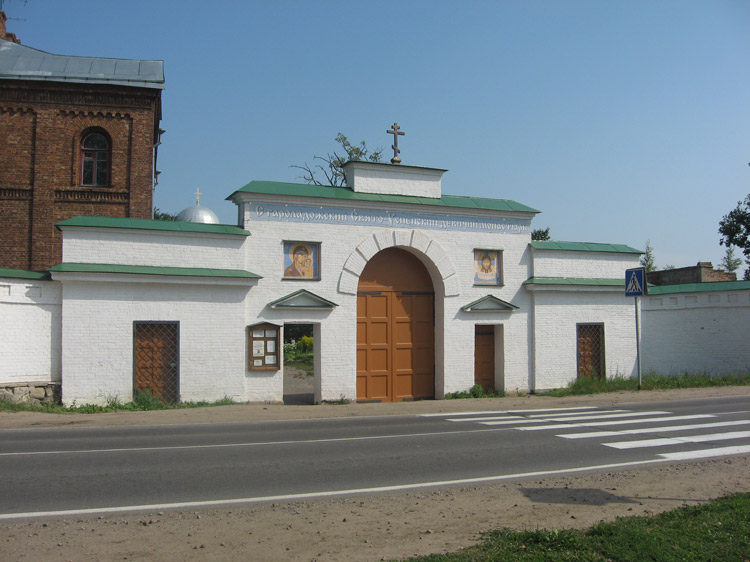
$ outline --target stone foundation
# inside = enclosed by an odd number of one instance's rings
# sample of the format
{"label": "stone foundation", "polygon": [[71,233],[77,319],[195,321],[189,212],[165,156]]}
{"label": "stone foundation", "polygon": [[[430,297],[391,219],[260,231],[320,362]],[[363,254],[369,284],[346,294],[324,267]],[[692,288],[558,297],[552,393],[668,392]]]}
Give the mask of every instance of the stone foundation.
{"label": "stone foundation", "polygon": [[8,400],[15,403],[61,403],[61,383],[41,382],[35,383],[0,383],[0,400]]}

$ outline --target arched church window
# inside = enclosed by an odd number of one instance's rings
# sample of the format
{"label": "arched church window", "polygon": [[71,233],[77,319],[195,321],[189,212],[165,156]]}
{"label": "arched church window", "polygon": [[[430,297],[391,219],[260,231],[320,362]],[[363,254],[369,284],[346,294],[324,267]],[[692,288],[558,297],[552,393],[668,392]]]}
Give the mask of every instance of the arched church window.
{"label": "arched church window", "polygon": [[106,135],[101,132],[95,131],[84,135],[81,144],[81,158],[82,164],[81,185],[86,186],[100,187],[109,185],[110,167],[110,142]]}

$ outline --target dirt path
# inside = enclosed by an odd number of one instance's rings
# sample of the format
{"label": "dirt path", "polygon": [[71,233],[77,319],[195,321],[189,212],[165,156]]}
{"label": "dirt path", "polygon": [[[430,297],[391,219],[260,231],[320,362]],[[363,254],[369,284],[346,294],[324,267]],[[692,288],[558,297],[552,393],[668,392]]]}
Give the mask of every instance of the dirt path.
{"label": "dirt path", "polygon": [[[750,492],[750,456],[738,456],[690,463],[654,465],[634,470],[515,481],[480,486],[427,489],[417,493],[397,493],[213,509],[51,519],[0,523],[0,558],[5,561],[102,560],[237,560],[272,561],[285,560],[378,561],[453,550],[472,544],[482,531],[504,527],[520,529],[587,527],[599,521],[632,515],[648,515],[740,491]],[[459,411],[617,403],[750,393],[749,388],[611,395],[559,400],[537,397],[415,403],[407,405],[296,406],[242,406],[193,410],[185,417],[179,411],[134,413],[101,415],[88,417],[0,414],[0,428],[79,424],[87,425],[150,424],[323,417],[327,414],[351,416],[428,411]]]}

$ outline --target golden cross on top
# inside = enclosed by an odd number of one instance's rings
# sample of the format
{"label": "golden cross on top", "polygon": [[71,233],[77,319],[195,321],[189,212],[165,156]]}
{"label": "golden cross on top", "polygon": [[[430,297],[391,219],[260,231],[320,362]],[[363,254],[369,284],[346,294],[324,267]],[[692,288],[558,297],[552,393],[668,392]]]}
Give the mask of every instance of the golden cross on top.
{"label": "golden cross on top", "polygon": [[400,153],[400,149],[398,147],[398,135],[402,136],[406,134],[399,130],[399,125],[395,121],[392,128],[386,132],[394,135],[394,144],[391,146],[394,151],[394,156],[391,160],[391,164],[400,164],[401,160],[398,155]]}
{"label": "golden cross on top", "polygon": [[199,189],[198,187],[195,193],[194,191],[194,195],[196,195],[196,205],[199,205],[199,199],[202,192],[199,191]]}

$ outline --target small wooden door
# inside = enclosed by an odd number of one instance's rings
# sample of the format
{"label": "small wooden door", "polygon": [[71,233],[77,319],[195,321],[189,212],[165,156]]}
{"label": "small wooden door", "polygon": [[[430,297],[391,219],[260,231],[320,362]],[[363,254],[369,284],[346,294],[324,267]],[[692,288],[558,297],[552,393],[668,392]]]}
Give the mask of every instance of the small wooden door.
{"label": "small wooden door", "polygon": [[400,401],[434,397],[434,294],[431,278],[422,264],[415,256],[397,248],[391,248],[376,254],[368,263],[360,278],[357,301],[357,400],[362,401]]}
{"label": "small wooden door", "polygon": [[134,322],[134,387],[135,393],[146,392],[165,402],[174,403],[179,400],[179,324],[175,322]]}
{"label": "small wooden door", "polygon": [[577,330],[578,378],[604,378],[605,374],[604,349],[604,328],[603,324],[578,324]]}
{"label": "small wooden door", "polygon": [[491,393],[495,391],[495,330],[493,325],[475,325],[475,364],[474,368],[475,372],[474,380],[475,384],[481,385],[485,392]]}

